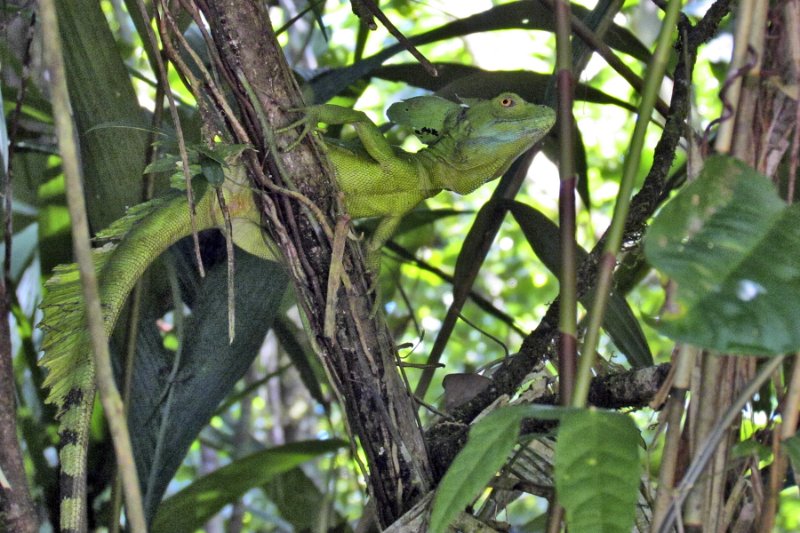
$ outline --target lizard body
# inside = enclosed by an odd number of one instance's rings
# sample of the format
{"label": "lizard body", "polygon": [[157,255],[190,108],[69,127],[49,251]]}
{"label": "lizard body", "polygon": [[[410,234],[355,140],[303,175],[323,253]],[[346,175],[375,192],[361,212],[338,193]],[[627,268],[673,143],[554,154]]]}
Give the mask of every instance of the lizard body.
{"label": "lizard body", "polygon": [[388,109],[389,116],[401,123],[412,127],[430,145],[414,154],[391,145],[381,132],[363,112],[328,105],[314,106],[297,125],[302,124],[307,131],[321,122],[331,125],[350,124],[356,129],[358,143],[325,142],[336,172],[339,189],[344,193],[346,208],[353,218],[382,217],[367,245],[367,263],[374,273],[380,266],[380,249],[393,234],[403,217],[422,201],[447,189],[463,195],[502,175],[517,158],[545,135],[555,122],[555,113],[550,108],[529,103],[514,93],[503,93],[493,99],[477,101],[470,106],[461,105],[433,96],[413,98],[410,102],[426,104],[422,113],[417,105],[411,109],[402,107],[409,101],[396,103]]}
{"label": "lizard body", "polygon": [[[307,107],[304,118],[291,126],[303,125],[303,133],[314,130],[319,123],[353,125],[357,135],[356,142],[325,141],[327,151],[335,169],[338,188],[343,192],[345,205],[352,218],[379,217],[380,222],[367,244],[368,267],[376,273],[380,265],[380,249],[392,235],[403,217],[425,199],[447,189],[464,195],[503,174],[515,159],[543,137],[554,123],[555,115],[552,109],[528,103],[514,93],[504,93],[493,99],[476,101],[469,107],[435,97],[422,97],[391,106],[388,114],[397,122],[414,128],[429,147],[411,154],[391,145],[376,126],[361,112],[330,105]],[[40,325],[44,333],[42,363],[49,371],[45,384],[51,389],[47,400],[60,406],[61,531],[81,532],[86,530],[86,457],[90,420],[95,390],[93,361],[89,349],[77,269],[72,265],[57,267],[48,283],[48,293],[42,304],[44,317]],[[168,247],[193,232],[189,208],[183,195],[139,205],[98,237],[118,242],[95,251],[106,332],[110,335],[127,296],[147,267]],[[233,224],[233,242],[248,251],[267,259],[276,259],[260,230],[260,212],[247,185],[242,166],[227,175],[222,188]],[[214,189],[208,186],[195,205],[195,229],[200,230],[225,226]]]}

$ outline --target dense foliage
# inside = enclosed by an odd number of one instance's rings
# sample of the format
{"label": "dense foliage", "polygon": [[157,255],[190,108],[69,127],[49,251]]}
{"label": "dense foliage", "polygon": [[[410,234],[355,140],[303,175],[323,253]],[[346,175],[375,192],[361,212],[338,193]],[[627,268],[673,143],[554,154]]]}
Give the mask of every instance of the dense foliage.
{"label": "dense foliage", "polygon": [[[398,351],[397,366],[416,401],[436,485],[414,503],[425,506],[424,522],[398,521],[397,530],[479,530],[545,531],[548,521],[561,520],[573,531],[667,531],[674,523],[737,531],[796,530],[800,525],[800,500],[793,470],[800,455],[796,431],[800,392],[800,214],[796,204],[800,133],[798,110],[800,1],[789,0],[732,8],[727,1],[617,1],[573,2],[572,15],[584,25],[557,63],[555,1],[479,2],[379,2],[380,11],[409,40],[401,44],[379,16],[369,30],[371,1],[281,2],[263,3],[306,104],[329,103],[363,110],[380,126],[394,101],[430,93],[465,102],[510,90],[575,120],[573,125],[560,125],[501,179],[465,197],[444,192],[409,214],[385,250],[377,295]],[[231,283],[225,237],[215,229],[198,236],[205,277],[196,269],[194,239],[180,241],[151,268],[110,340],[114,368],[128,407],[127,419],[148,522],[152,531],[350,531],[360,521],[383,521],[368,505],[373,473],[386,467],[366,454],[354,428],[359,424],[315,350],[291,293],[292,273],[237,249]],[[202,93],[169,49],[162,54],[173,62],[164,80],[147,29],[179,49],[178,56],[205,65],[228,98],[220,33],[204,2],[75,1],[58,3],[58,16],[91,228],[96,234],[137,204],[185,186],[183,171],[174,171],[182,148],[201,158],[211,138],[233,145],[222,126],[212,132]],[[71,226],[37,6],[13,1],[5,6],[1,41],[6,217],[4,302],[10,328],[1,338],[0,420],[16,421],[16,432],[0,443],[0,530],[58,523],[57,408],[45,401],[39,306],[55,266],[73,261]],[[98,405],[93,423],[89,459],[90,525],[115,529],[123,522],[110,436]],[[411,152],[423,145],[408,128],[386,127],[387,138]],[[234,343],[228,335],[232,287],[236,321]],[[194,178],[205,185],[211,174],[197,162]],[[353,138],[349,128],[329,127],[327,135]],[[360,220],[355,232],[370,234],[375,221]],[[575,305],[577,325],[558,313]],[[408,51],[413,48],[433,64],[428,67]],[[574,238],[574,255],[561,253]],[[280,59],[264,57],[266,70]]]}

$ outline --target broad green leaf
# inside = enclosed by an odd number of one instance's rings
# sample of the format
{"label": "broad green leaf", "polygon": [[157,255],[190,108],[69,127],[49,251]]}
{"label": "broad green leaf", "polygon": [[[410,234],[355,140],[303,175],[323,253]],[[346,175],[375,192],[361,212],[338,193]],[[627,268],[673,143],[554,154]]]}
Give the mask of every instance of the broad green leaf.
{"label": "broad green leaf", "polygon": [[475,424],[470,430],[468,442],[454,460],[442,479],[436,491],[429,527],[430,532],[443,532],[462,509],[475,498],[502,466],[518,440],[521,419],[532,417],[546,419],[556,419],[568,410],[549,406],[520,405],[503,408],[493,412]]}
{"label": "broad green leaf", "polygon": [[348,531],[345,518],[331,507],[333,503],[328,494],[323,493],[314,482],[299,466],[291,470],[276,476],[268,483],[262,487],[265,495],[278,509],[282,518],[289,522],[293,527],[295,531]]}
{"label": "broad green leaf", "polygon": [[652,224],[645,242],[645,252],[650,263],[677,283],[676,309],[665,314],[655,327],[671,338],[721,352],[745,355],[772,355],[795,351],[800,348],[800,220],[800,205],[787,206],[778,196],[769,180],[739,161],[723,156],[715,156],[707,161],[697,180],[688,186],[670,202]]}
{"label": "broad green leaf", "polygon": [[638,455],[639,432],[629,416],[618,413],[592,409],[572,412],[562,418],[558,434],[555,456],[555,472],[557,496],[566,513],[568,530],[584,533],[629,533],[633,525],[640,478],[640,467]]}
{"label": "broad green leaf", "polygon": [[152,162],[144,169],[144,173],[174,172],[176,168],[180,168],[181,158],[176,155],[170,155],[168,154]]}
{"label": "broad green leaf", "polygon": [[260,451],[233,462],[196,481],[176,494],[163,501],[158,510],[151,529],[153,533],[172,533],[191,532],[200,527],[226,504],[234,502],[251,488],[266,484],[276,475],[289,471],[301,464],[324,454],[334,452],[347,445],[346,441],[336,440],[297,442]]}
{"label": "broad green leaf", "polygon": [[735,459],[756,457],[762,461],[768,461],[772,454],[772,450],[770,446],[760,443],[754,438],[750,438],[748,439],[737,443],[732,446],[730,456]]}
{"label": "broad green leaf", "polygon": [[791,461],[793,469],[796,471],[800,470],[800,433],[796,433],[795,435],[781,442],[781,445],[789,457]]}
{"label": "broad green leaf", "polygon": [[225,175],[223,167],[219,162],[203,154],[200,158],[200,163],[202,174],[204,177],[212,186],[219,187],[224,183]]}

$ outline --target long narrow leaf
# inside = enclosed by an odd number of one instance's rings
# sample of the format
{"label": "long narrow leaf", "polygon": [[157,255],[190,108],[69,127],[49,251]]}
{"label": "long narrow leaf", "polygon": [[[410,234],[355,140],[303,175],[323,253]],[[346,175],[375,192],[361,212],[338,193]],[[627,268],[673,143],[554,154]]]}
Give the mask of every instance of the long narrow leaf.
{"label": "long narrow leaf", "polygon": [[[639,322],[622,294],[615,292],[610,297],[603,327],[634,368],[640,368],[653,365],[652,354]],[[503,204],[511,211],[534,252],[547,268],[557,276],[559,272],[560,250],[560,241],[557,225],[533,207],[514,201],[508,201]],[[579,246],[577,252],[578,261],[583,261],[589,254]],[[591,305],[592,294],[581,299],[581,303],[587,307]]]}
{"label": "long narrow leaf", "polygon": [[[518,29],[554,31],[553,12],[539,0],[527,0],[496,6],[484,12],[462,19],[457,20],[425,33],[410,38],[411,43],[416,46],[476,33],[507,29]],[[315,103],[324,103],[358,80],[367,76],[387,60],[405,49],[401,44],[388,47],[375,55],[360,61],[347,68],[329,71],[313,80],[311,84]],[[650,53],[632,33],[618,25],[611,25],[607,38],[609,46],[623,51],[643,61],[648,61]],[[572,10],[578,17],[585,18],[590,11],[579,6],[572,6]]]}
{"label": "long narrow leaf", "polygon": [[235,461],[196,481],[181,491],[163,501],[155,518],[151,529],[153,533],[189,533],[200,527],[226,504],[234,502],[249,489],[265,484],[276,475],[290,470],[305,462],[325,454],[334,452],[347,445],[345,441],[337,440],[299,442],[264,450]]}

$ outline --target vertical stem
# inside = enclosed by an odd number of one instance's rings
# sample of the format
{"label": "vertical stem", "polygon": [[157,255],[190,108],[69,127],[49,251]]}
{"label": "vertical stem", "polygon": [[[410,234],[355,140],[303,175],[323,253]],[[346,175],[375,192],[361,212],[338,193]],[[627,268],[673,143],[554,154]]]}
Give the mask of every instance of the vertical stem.
{"label": "vertical stem", "polygon": [[[731,106],[731,116],[735,118],[742,82],[741,76],[736,76],[737,71],[744,65],[747,52],[748,35],[753,21],[754,1],[740,2],[736,15],[737,24],[734,39],[734,48],[733,55],[729,69],[729,76],[734,76],[725,94],[726,105]],[[723,120],[717,132],[715,143],[715,148],[718,152],[725,153],[730,152],[734,130],[734,119]]]}
{"label": "vertical stem", "polygon": [[763,384],[782,363],[785,357],[781,356],[765,361],[758,373],[743,389],[728,408],[721,415],[707,437],[699,447],[674,494],[673,503],[670,507],[665,518],[653,531],[660,533],[667,533],[671,531],[677,519],[678,511],[681,507],[689,490],[697,481],[699,477],[714,454],[715,449],[720,441],[728,432],[730,426],[740,414],[741,409],[760,388]]}
{"label": "vertical stem", "polygon": [[577,310],[576,283],[575,214],[575,189],[576,179],[574,167],[573,138],[573,117],[571,112],[573,103],[574,81],[572,70],[570,35],[570,6],[565,0],[560,0],[555,4],[557,47],[558,121],[561,148],[559,162],[560,176],[559,214],[561,251],[559,325],[560,329],[559,348],[559,394],[562,405],[569,405],[572,396],[577,358],[576,352]]}
{"label": "vertical stem", "polygon": [[601,260],[596,292],[590,314],[590,321],[584,341],[582,354],[579,364],[572,404],[576,407],[582,407],[586,404],[600,330],[606,305],[610,292],[613,272],[616,262],[616,255],[620,247],[625,223],[630,205],[630,199],[641,156],[645,135],[658,95],[671,50],[671,36],[676,27],[681,6],[681,0],[669,0],[657,41],[657,45],[647,72],[644,90],[630,148],[624,164],[623,174],[611,224]]}
{"label": "vertical stem", "polygon": [[781,411],[782,421],[773,431],[773,450],[774,460],[770,470],[770,482],[761,515],[759,526],[759,531],[769,531],[773,529],[778,502],[778,495],[782,486],[788,464],[786,452],[780,444],[785,440],[793,436],[797,427],[800,404],[800,353],[793,357],[793,365],[787,393],[784,399],[783,406]]}
{"label": "vertical stem", "polygon": [[[11,337],[9,321],[11,299],[6,291],[14,289],[0,278],[0,495],[0,527],[7,527],[9,531],[18,531],[22,533],[32,533],[38,530],[35,513],[25,473],[24,463],[18,438],[16,419],[16,391],[13,366]],[[11,218],[11,212],[7,210],[5,216]]]}
{"label": "vertical stem", "polygon": [[669,505],[678,466],[678,458],[682,433],[681,426],[687,392],[690,386],[692,369],[694,368],[697,352],[696,348],[683,344],[678,349],[674,362],[675,373],[666,410],[666,416],[667,428],[658,479],[658,489],[652,522],[654,529],[658,527],[665,515]]}
{"label": "vertical stem", "polygon": [[[704,351],[701,362],[701,381],[696,396],[704,400],[698,404],[697,415],[693,422],[694,433],[692,441],[698,445],[704,442],[711,431],[718,417],[719,409],[718,401],[720,381],[722,374],[722,358],[708,353]],[[683,519],[686,524],[702,524],[704,519],[703,509],[707,493],[707,486],[712,481],[705,476],[693,485],[686,498]],[[699,450],[692,446],[691,455],[695,457]]]}
{"label": "vertical stem", "polygon": [[136,468],[122,402],[115,384],[110,359],[107,337],[105,333],[96,275],[94,268],[77,145],[70,108],[66,77],[54,0],[42,0],[40,4],[45,52],[50,78],[53,114],[66,185],[66,194],[72,225],[73,247],[79,268],[86,309],[87,319],[101,400],[106,413],[122,477],[127,506],[127,515],[131,525],[131,530],[138,533],[146,531]]}
{"label": "vertical stem", "polygon": [[[12,241],[13,233],[12,198],[12,161],[16,132],[27,82],[27,75],[23,74],[14,111],[10,118],[11,130],[6,133],[5,122],[0,122],[0,137],[10,141],[6,149],[0,149],[0,175],[4,197],[3,210],[4,243],[5,247],[3,275],[0,281],[0,364],[0,518],[0,525],[12,530],[28,533],[37,530],[37,520],[25,473],[24,462],[18,437],[16,420],[17,412],[11,336],[9,320],[12,306],[14,287],[11,276]],[[23,61],[23,73],[28,72],[34,17],[29,25]]]}

